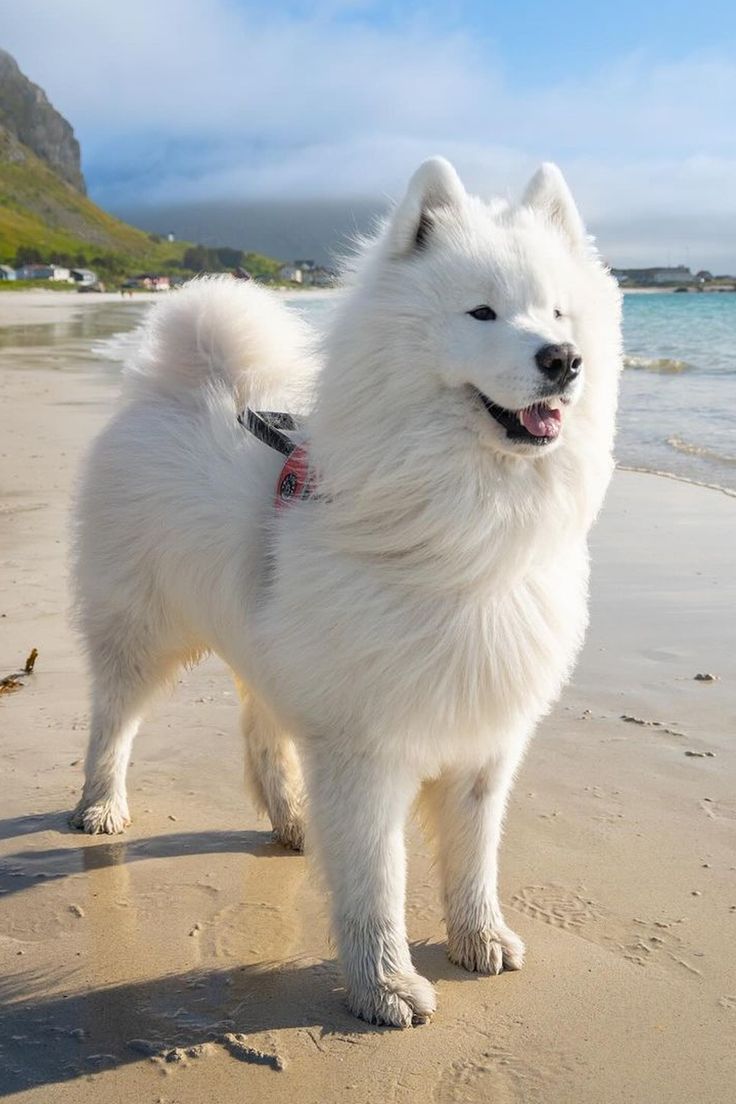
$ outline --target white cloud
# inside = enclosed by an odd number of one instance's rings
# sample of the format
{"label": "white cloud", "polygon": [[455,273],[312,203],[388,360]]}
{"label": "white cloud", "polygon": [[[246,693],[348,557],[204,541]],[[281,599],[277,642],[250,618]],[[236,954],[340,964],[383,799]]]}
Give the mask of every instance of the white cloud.
{"label": "white cloud", "polygon": [[736,101],[736,63],[728,56],[699,56],[662,64],[643,52],[611,63],[592,75],[529,89],[490,61],[494,49],[471,30],[448,32],[430,19],[420,23],[413,17],[379,26],[335,17],[347,11],[358,16],[366,4],[325,0],[314,8],[238,7],[225,0],[129,0],[123,5],[101,4],[96,0],[0,0],[4,44],[74,124],[81,138],[94,188],[103,201],[300,195],[397,195],[408,174],[423,157],[439,151],[454,159],[469,185],[483,192],[518,189],[539,159],[552,158],[562,163],[589,218],[614,227],[624,220],[689,219],[707,213],[717,219],[736,218],[732,106]]}

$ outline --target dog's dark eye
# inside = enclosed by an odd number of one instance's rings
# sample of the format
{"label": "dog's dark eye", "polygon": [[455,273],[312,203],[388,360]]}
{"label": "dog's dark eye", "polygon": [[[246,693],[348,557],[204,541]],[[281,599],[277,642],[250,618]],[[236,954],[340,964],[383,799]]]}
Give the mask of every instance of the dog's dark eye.
{"label": "dog's dark eye", "polygon": [[559,319],[562,317],[562,313],[559,309],[555,309],[553,313],[555,319]]}
{"label": "dog's dark eye", "polygon": [[482,305],[467,312],[472,317],[480,321],[494,321],[497,317],[496,313],[490,306]]}

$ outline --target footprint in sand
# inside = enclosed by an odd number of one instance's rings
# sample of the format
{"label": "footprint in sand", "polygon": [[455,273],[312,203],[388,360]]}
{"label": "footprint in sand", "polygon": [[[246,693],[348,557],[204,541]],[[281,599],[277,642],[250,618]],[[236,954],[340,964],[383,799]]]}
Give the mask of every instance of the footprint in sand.
{"label": "footprint in sand", "polygon": [[598,919],[601,914],[593,902],[564,887],[555,885],[525,887],[511,898],[511,904],[518,911],[550,925],[565,929],[579,929],[584,925]]}
{"label": "footprint in sand", "polygon": [[434,1090],[433,1097],[435,1104],[457,1104],[484,1099],[492,1100],[496,1104],[512,1104],[519,1098],[505,1071],[492,1062],[467,1060],[455,1062],[444,1072]]}
{"label": "footprint in sand", "polygon": [[726,820],[736,820],[736,803],[723,801],[717,801],[705,798],[700,805],[711,819]]}
{"label": "footprint in sand", "polygon": [[602,906],[574,891],[559,885],[527,886],[511,898],[512,907],[531,918],[561,929],[602,947],[639,966],[647,966],[652,962],[674,974],[700,976],[701,972],[690,959],[694,952],[688,951],[678,929],[684,919],[651,921],[638,918],[627,921],[612,914]]}
{"label": "footprint in sand", "polygon": [[487,1101],[493,1104],[517,1104],[522,1101],[526,1104],[543,1104],[557,1071],[552,1068],[546,1070],[533,1068],[525,1061],[496,1046],[485,1050],[477,1057],[455,1061],[442,1073],[434,1089],[432,1098],[435,1104],[474,1104],[478,1101]]}

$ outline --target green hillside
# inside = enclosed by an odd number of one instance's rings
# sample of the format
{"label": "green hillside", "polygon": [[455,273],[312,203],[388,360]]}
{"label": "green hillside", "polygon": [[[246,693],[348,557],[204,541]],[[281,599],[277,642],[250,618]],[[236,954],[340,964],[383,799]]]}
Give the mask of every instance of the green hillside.
{"label": "green hillside", "polygon": [[[7,130],[0,126],[0,263],[18,265],[27,261],[41,261],[92,267],[108,282],[143,270],[187,276],[203,271],[223,271],[242,265],[257,278],[276,282],[280,262],[260,255],[227,248],[212,249],[186,242],[169,242],[135,228],[109,215],[60,177]],[[0,281],[2,290],[15,290],[12,284]]]}
{"label": "green hillside", "polygon": [[[43,90],[27,78],[11,55],[0,48],[0,263],[17,268],[28,263],[39,262],[94,269],[108,286],[145,271],[187,278],[199,272],[219,272],[244,267],[257,279],[279,283],[280,262],[260,255],[226,247],[207,247],[186,242],[173,242],[135,228],[111,216],[87,198],[80,160],[80,147],[70,123],[52,106]],[[0,280],[0,291],[22,290],[25,282]],[[71,286],[55,282],[55,288]]]}
{"label": "green hillside", "polygon": [[52,254],[66,255],[79,263],[95,263],[114,272],[133,267],[167,268],[181,262],[189,243],[157,241],[151,236],[124,223],[103,211],[90,200],[64,181],[5,129],[0,128],[0,263],[13,263],[19,249],[36,250],[44,260],[52,260]]}
{"label": "green hillside", "polygon": [[[25,77],[12,56],[0,48],[0,262],[17,268],[26,263],[40,262],[95,269],[106,282],[118,283],[122,278],[145,271],[188,277],[200,272],[220,272],[245,267],[255,278],[277,283],[280,263],[270,258],[226,247],[212,248],[185,242],[170,242],[130,226],[103,211],[86,196],[86,186],[81,170],[79,145],[69,122],[55,110],[43,90]],[[21,282],[0,280],[1,290],[21,290]]]}

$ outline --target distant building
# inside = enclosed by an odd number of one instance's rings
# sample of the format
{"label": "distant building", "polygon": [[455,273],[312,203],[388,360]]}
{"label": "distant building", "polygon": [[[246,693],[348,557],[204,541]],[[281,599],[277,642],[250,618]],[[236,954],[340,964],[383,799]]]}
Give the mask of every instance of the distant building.
{"label": "distant building", "polygon": [[12,281],[16,279],[16,273],[14,268],[4,265],[0,265],[0,280]]}
{"label": "distant building", "polygon": [[175,239],[175,235],[172,231],[167,234],[167,241],[171,243],[175,242],[176,238]]}
{"label": "distant building", "polygon": [[337,274],[333,269],[319,265],[311,260],[295,260],[294,262],[283,265],[278,274],[280,279],[301,284],[305,286],[322,287],[332,287],[336,280]]}
{"label": "distant building", "polygon": [[16,274],[17,278],[23,280],[31,280],[35,279],[51,281],[66,282],[71,282],[70,269],[52,264],[27,264],[17,269]]}
{"label": "distant building", "polygon": [[302,269],[295,264],[284,264],[279,270],[279,279],[301,284],[303,281],[303,274]]}
{"label": "distant building", "polygon": [[324,288],[331,287],[335,284],[337,277],[337,273],[332,269],[322,266],[315,266],[309,273],[309,277],[308,282],[311,286]]}
{"label": "distant building", "polygon": [[151,291],[169,291],[171,287],[171,281],[170,276],[147,273],[143,273],[125,280],[122,286],[129,289],[136,288]]}
{"label": "distant building", "polygon": [[92,285],[98,282],[97,274],[92,270],[81,268],[70,269],[71,278],[76,283],[82,286]]}
{"label": "distant building", "polygon": [[657,267],[638,269],[612,269],[612,273],[621,285],[652,287],[663,286],[686,286],[694,284],[696,280],[689,267],[683,265],[667,267]]}

